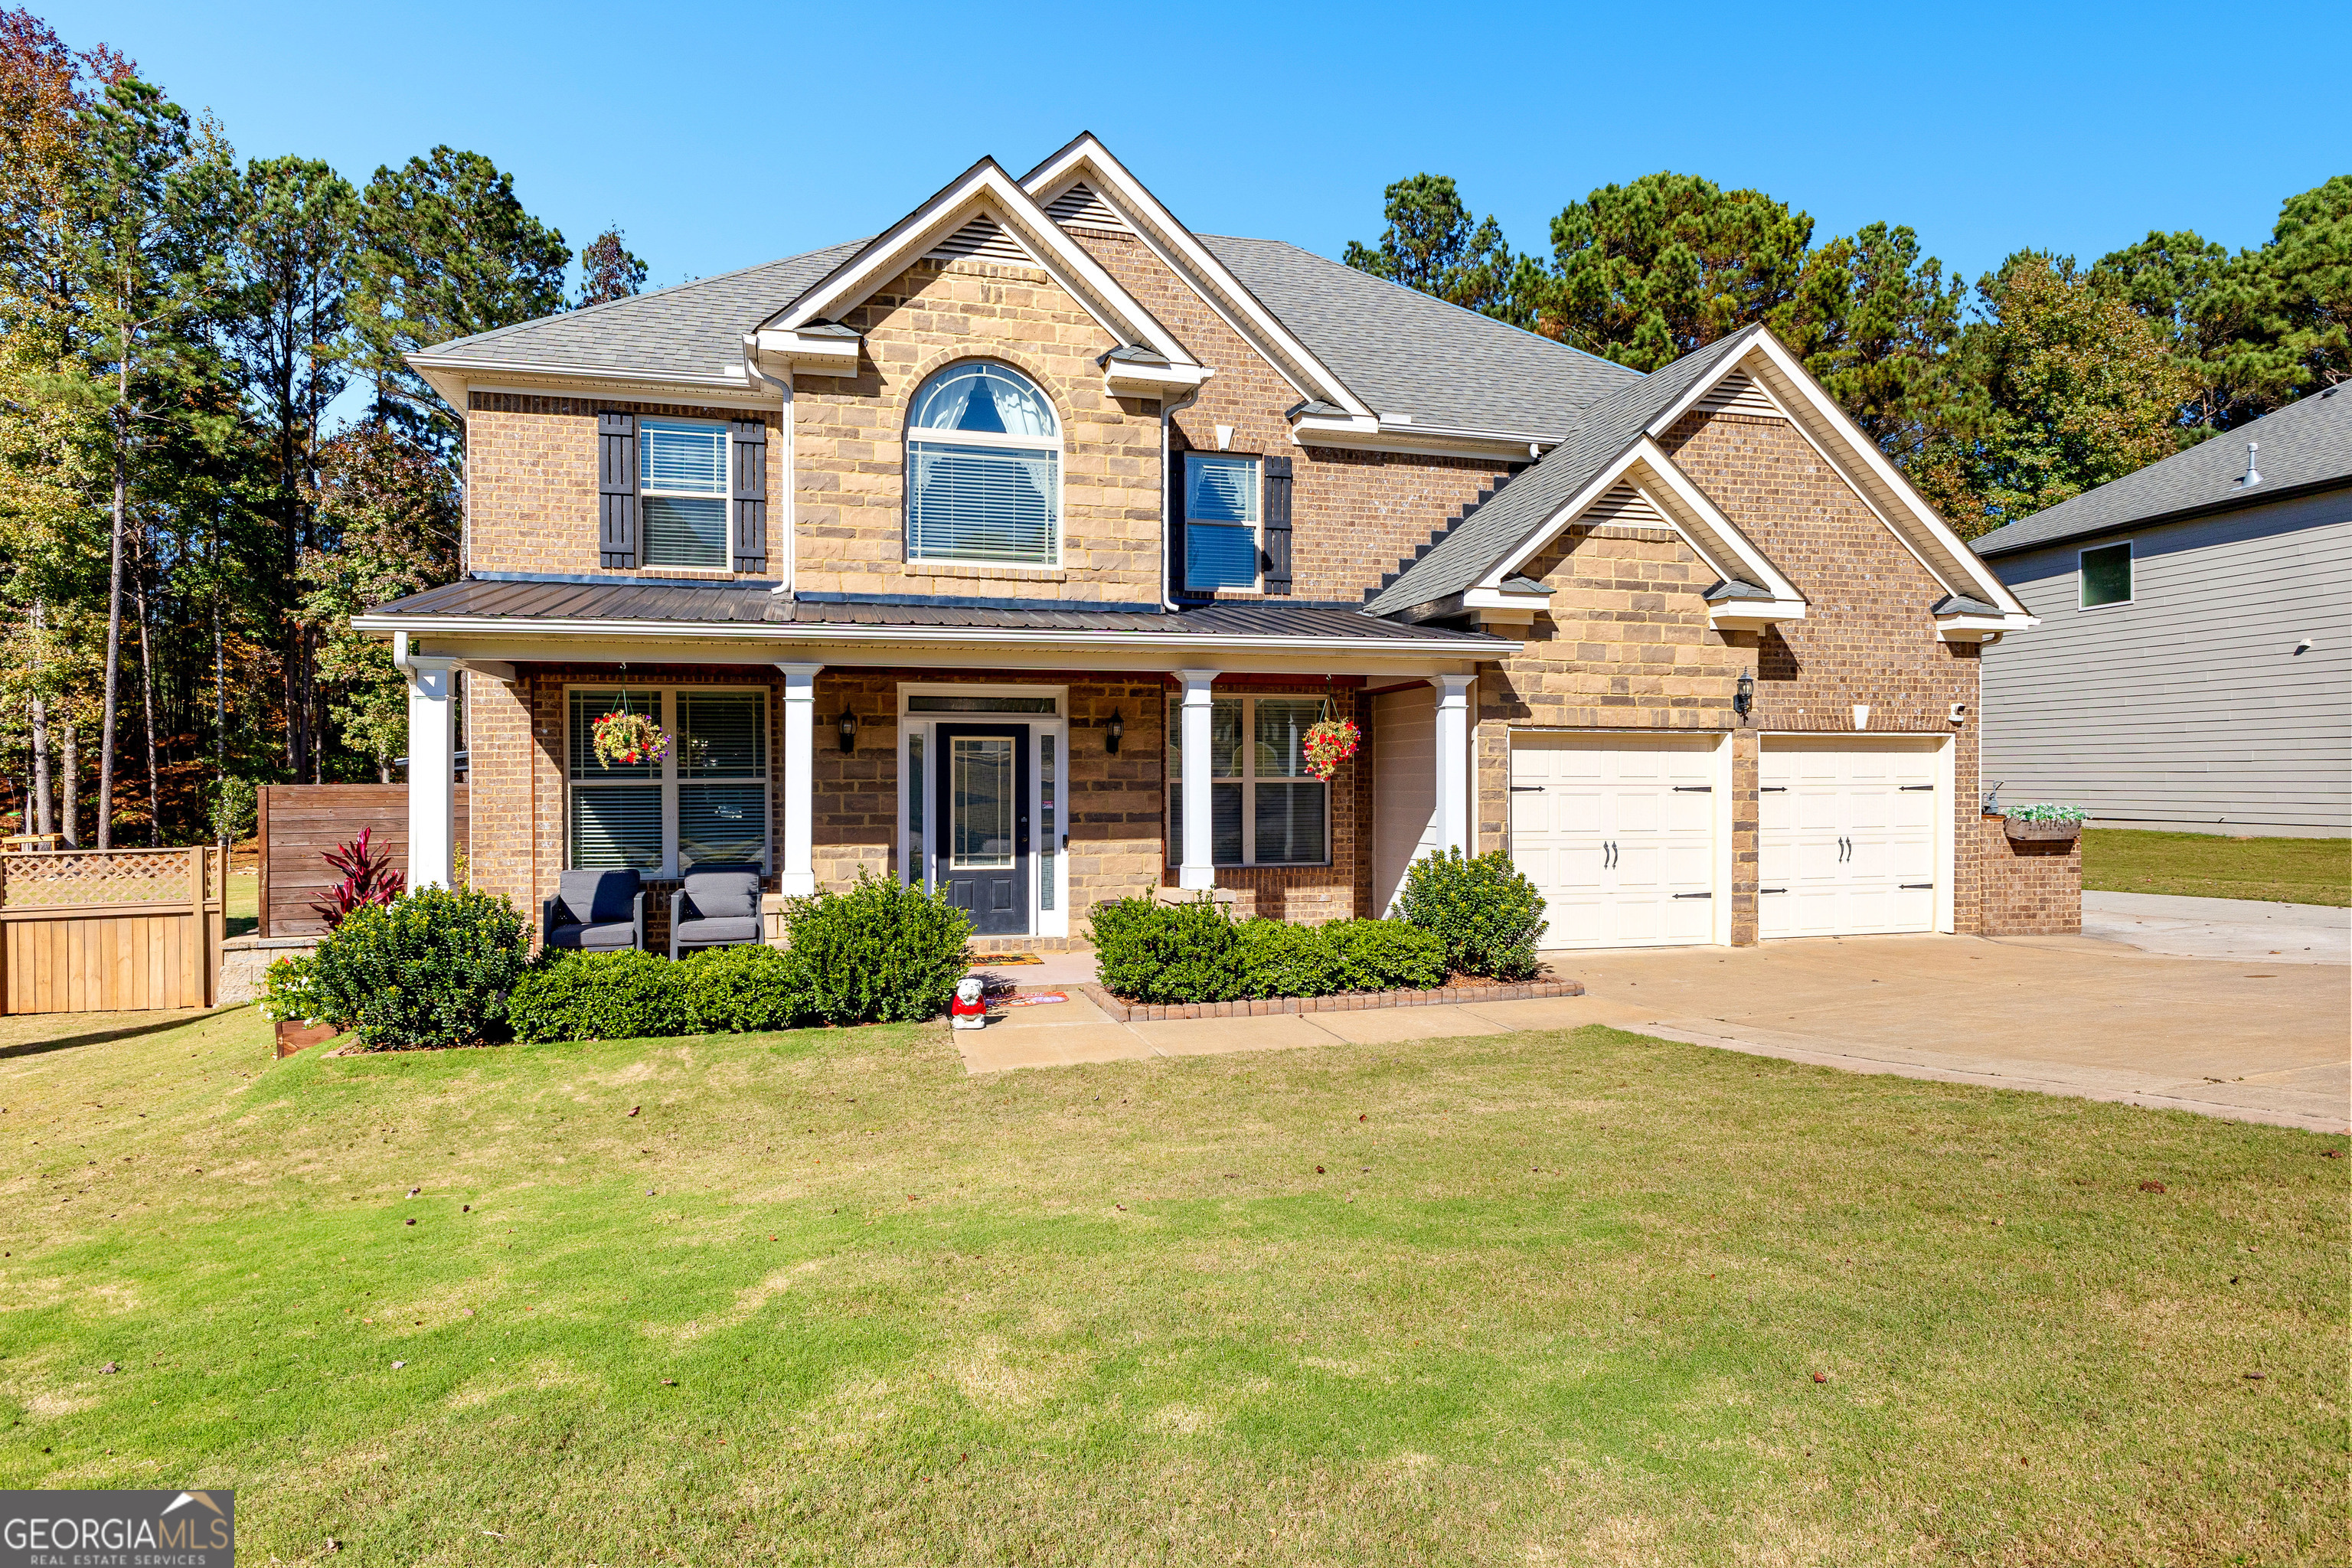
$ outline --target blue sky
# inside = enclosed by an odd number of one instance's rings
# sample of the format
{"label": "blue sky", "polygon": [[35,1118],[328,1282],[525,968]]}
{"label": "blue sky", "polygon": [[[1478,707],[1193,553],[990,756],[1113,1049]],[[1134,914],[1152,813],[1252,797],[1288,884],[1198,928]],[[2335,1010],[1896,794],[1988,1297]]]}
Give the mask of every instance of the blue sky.
{"label": "blue sky", "polygon": [[354,181],[440,142],[480,151],[513,174],[524,204],[577,247],[615,220],[661,286],[876,231],[986,153],[1019,174],[1082,129],[1094,131],[1195,230],[1279,237],[1336,257],[1349,238],[1377,238],[1381,186],[1416,170],[1452,174],[1519,248],[1547,249],[1549,216],[1596,186],[1665,168],[1763,189],[1812,214],[1818,238],[1879,218],[1914,226],[1928,250],[1971,278],[2027,244],[2095,258],[2154,228],[2190,227],[2236,247],[2265,239],[2282,197],[2352,169],[2352,122],[2326,103],[2352,52],[2352,5],[2287,3],[2231,11],[2168,5],[1736,6],[1153,5],[559,5],[34,2],[72,44],[111,43],[188,108],[217,112],[241,154],[322,156]]}

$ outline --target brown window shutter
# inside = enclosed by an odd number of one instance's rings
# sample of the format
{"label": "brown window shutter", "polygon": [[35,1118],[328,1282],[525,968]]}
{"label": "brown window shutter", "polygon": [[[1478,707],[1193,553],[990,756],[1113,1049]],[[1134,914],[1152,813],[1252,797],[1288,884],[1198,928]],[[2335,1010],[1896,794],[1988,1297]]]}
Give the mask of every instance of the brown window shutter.
{"label": "brown window shutter", "polygon": [[767,570],[766,428],[763,422],[753,421],[730,424],[732,511],[733,570],[739,573],[763,573]]}
{"label": "brown window shutter", "polygon": [[638,557],[638,459],[636,417],[633,414],[600,412],[598,421],[601,566],[606,570],[635,570]]}
{"label": "brown window shutter", "polygon": [[1270,456],[1264,459],[1263,488],[1263,560],[1265,593],[1271,595],[1290,595],[1293,583],[1293,537],[1292,516],[1293,460],[1288,456]]}

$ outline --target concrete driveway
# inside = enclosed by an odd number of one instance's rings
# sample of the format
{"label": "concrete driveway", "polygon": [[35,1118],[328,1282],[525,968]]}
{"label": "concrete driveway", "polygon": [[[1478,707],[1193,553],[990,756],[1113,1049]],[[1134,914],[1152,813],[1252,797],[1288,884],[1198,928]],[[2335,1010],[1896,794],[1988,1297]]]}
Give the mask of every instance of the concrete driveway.
{"label": "concrete driveway", "polygon": [[[2102,935],[1998,939],[1928,935],[1784,941],[1742,949],[1706,947],[1547,953],[1554,971],[1585,984],[1584,997],[1129,1026],[1114,1022],[1075,993],[1067,1005],[1012,1009],[987,1028],[957,1036],[969,1071],[1373,1041],[1446,1037],[1604,1024],[1698,1044],[1858,1070],[2089,1097],[2336,1132],[2352,1131],[2352,970],[2345,963],[2352,911],[2242,901],[2089,895],[2132,901],[2086,911],[2086,928]],[[1044,967],[1003,972],[1024,987],[1092,977],[1092,956],[1057,953]]]}

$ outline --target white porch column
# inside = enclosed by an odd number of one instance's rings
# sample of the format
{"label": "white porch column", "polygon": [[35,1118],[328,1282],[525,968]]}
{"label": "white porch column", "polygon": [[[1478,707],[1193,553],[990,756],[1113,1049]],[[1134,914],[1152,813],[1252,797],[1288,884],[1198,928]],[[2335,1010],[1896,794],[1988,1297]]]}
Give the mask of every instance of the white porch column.
{"label": "white porch column", "polygon": [[454,879],[454,786],[456,659],[408,654],[402,662],[408,679],[408,847],[407,889],[452,886]]}
{"label": "white porch column", "polygon": [[1471,773],[1467,689],[1474,677],[1467,675],[1444,675],[1429,678],[1437,690],[1433,736],[1435,848],[1440,852],[1457,847],[1466,855],[1475,853],[1471,836]]}
{"label": "white porch column", "polygon": [[779,663],[775,666],[784,676],[782,733],[782,794],[778,838],[780,891],[786,895],[805,895],[815,891],[813,867],[813,757],[814,743],[814,679],[823,667],[820,663]]}
{"label": "white porch column", "polygon": [[1181,806],[1183,827],[1183,858],[1180,868],[1180,888],[1186,889],[1206,889],[1214,888],[1212,736],[1212,686],[1217,671],[1187,668],[1177,672],[1184,686],[1181,713]]}

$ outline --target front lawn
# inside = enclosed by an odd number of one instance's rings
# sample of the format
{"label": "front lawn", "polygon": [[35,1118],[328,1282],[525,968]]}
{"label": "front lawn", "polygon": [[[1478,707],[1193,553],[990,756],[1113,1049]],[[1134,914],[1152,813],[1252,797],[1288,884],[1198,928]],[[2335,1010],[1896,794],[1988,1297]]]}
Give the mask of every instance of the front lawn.
{"label": "front lawn", "polygon": [[3,1486],[235,1486],[247,1557],[342,1563],[2270,1563],[2346,1560],[2347,1141],[2172,1113],[1805,1068],[1602,1030],[1133,1063],[967,1079],[938,1026],[269,1062],[262,1022],[246,1009],[214,1016],[7,1019],[0,1058]]}
{"label": "front lawn", "polygon": [[2117,829],[2085,829],[2082,835],[2083,885],[2084,889],[2284,901],[2340,907],[2352,905],[2352,838],[2231,837],[2217,835]]}

